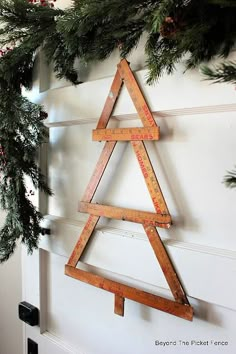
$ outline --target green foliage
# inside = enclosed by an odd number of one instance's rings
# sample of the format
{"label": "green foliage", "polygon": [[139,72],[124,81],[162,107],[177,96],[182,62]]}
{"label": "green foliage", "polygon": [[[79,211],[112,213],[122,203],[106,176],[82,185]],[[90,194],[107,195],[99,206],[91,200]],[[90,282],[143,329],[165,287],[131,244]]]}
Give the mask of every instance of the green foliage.
{"label": "green foliage", "polygon": [[75,52],[68,51],[68,46],[66,46],[62,36],[59,32],[55,32],[50,35],[44,43],[43,48],[49,63],[50,62],[53,62],[54,66],[54,70],[56,74],[57,78],[62,79],[63,77],[74,84],[79,84],[78,78],[78,74],[74,68],[74,62],[77,56]]}
{"label": "green foliage", "polygon": [[137,45],[143,33],[147,33],[146,50],[149,71],[148,82],[151,83],[158,79],[164,72],[171,73],[175,70],[175,65],[187,55],[186,69],[195,67],[204,61],[208,61],[216,56],[226,57],[235,43],[236,33],[236,2],[232,0],[165,0],[130,0],[127,4],[127,0],[74,0],[71,7],[64,11],[52,8],[32,4],[25,0],[4,0],[0,5],[0,19],[4,24],[1,31],[3,35],[2,43],[21,42],[27,42],[27,47],[34,51],[40,46],[44,48],[48,60],[53,62],[55,70],[59,78],[65,77],[74,83],[78,83],[77,74],[72,67],[76,58],[84,62],[106,59],[115,49],[119,48],[121,57],[126,57]]}
{"label": "green foliage", "polygon": [[207,66],[202,66],[201,70],[206,80],[211,80],[217,83],[226,82],[236,84],[236,62],[228,61],[212,68],[211,68]]}
{"label": "green foliage", "polygon": [[114,49],[119,48],[121,57],[127,56],[137,45],[143,32],[147,33],[146,49],[147,59],[147,64],[149,71],[148,82],[152,83],[160,77],[164,72],[171,73],[175,70],[175,65],[187,55],[186,68],[194,68],[204,61],[208,61],[218,55],[226,57],[235,43],[236,35],[236,10],[234,1],[211,1],[204,0],[200,2],[196,0],[161,0],[157,1],[151,0],[146,1],[134,0],[128,2],[123,0],[102,1],[96,0],[84,0],[82,1],[74,1],[74,6],[58,19],[57,30],[61,34],[70,54],[86,62],[94,60],[104,60],[112,53]]}
{"label": "green foliage", "polygon": [[10,43],[13,41],[17,42],[25,39],[26,38],[32,40],[32,44],[37,38],[37,41],[42,40],[37,44],[40,45],[48,32],[52,32],[55,28],[55,17],[58,16],[63,15],[63,11],[50,8],[51,7],[38,6],[28,2],[27,0],[3,0],[0,4],[0,20],[3,25],[0,31],[0,35],[3,35],[0,42],[2,44]]}
{"label": "green foliage", "polygon": [[43,216],[37,211],[28,198],[24,178],[25,174],[29,176],[33,182],[34,186],[48,194],[51,194],[44,177],[36,164],[35,158],[41,143],[46,140],[47,132],[43,124],[40,113],[42,109],[39,105],[33,104],[21,96],[18,92],[14,92],[5,85],[0,91],[0,142],[1,146],[0,163],[0,200],[2,208],[8,212],[4,226],[0,233],[0,262],[6,261],[14,251],[18,238],[27,245],[30,252],[37,247],[38,240],[40,233],[40,229],[39,222]]}
{"label": "green foliage", "polygon": [[120,47],[122,57],[127,55],[136,47],[141,36],[144,31],[147,24],[146,18],[151,12],[154,7],[156,2],[152,1],[131,0],[127,7],[127,1],[123,0],[106,0],[102,1],[94,0],[90,1],[86,0],[76,2],[73,8],[68,10],[63,17],[58,19],[57,29],[61,34],[67,46],[69,51],[82,60],[86,62],[93,60],[105,60],[116,48]]}
{"label": "green foliage", "polygon": [[227,56],[235,42],[236,36],[236,9],[229,7],[222,7],[215,4],[211,5],[208,1],[169,1],[165,0],[161,6],[157,8],[154,14],[152,27],[154,33],[159,32],[162,34],[162,38],[156,38],[156,43],[151,43],[147,42],[148,65],[150,72],[148,81],[152,83],[164,72],[171,73],[174,71],[176,63],[181,60],[187,55],[186,66],[187,69],[195,67],[204,61],[208,61],[218,55]]}
{"label": "green foliage", "polygon": [[13,50],[7,51],[5,55],[0,58],[0,199],[1,207],[7,212],[5,224],[0,232],[0,262],[6,261],[14,251],[18,240],[22,241],[27,247],[29,252],[36,248],[40,234],[40,228],[39,224],[42,216],[36,209],[28,198],[28,194],[25,184],[25,176],[28,175],[31,179],[35,188],[41,190],[50,195],[51,192],[41,172],[36,163],[36,156],[41,143],[47,138],[47,132],[42,120],[42,107],[31,103],[20,95],[22,85],[27,88],[31,86],[35,52],[44,39],[43,32],[37,32],[32,36],[35,27],[40,28],[48,25],[49,21],[45,21],[43,25],[36,14],[35,7],[27,2],[21,0],[0,2],[0,19],[4,20],[0,35],[1,45],[10,44],[12,40],[18,44]]}
{"label": "green foliage", "polygon": [[21,84],[22,85],[29,89],[31,85],[32,81],[32,73],[34,62],[34,56],[36,48],[32,48],[28,45],[27,41],[23,42],[17,47],[15,49],[8,52],[1,58],[0,63],[0,77],[2,81],[16,91],[20,91]]}
{"label": "green foliage", "polygon": [[225,176],[224,181],[225,185],[230,188],[236,188],[236,170],[232,170],[234,171],[227,172],[229,173]]}
{"label": "green foliage", "polygon": [[[45,52],[48,60],[48,62],[54,62],[56,75],[60,78],[64,77],[76,84],[77,83],[77,74],[73,68],[75,57],[71,55],[66,46],[61,35],[56,29],[59,18],[64,15],[64,11],[48,7],[30,3],[26,0],[5,0],[0,3],[0,22],[4,23],[0,31],[0,44],[11,46],[13,42],[15,45],[12,55],[8,54],[9,56],[7,65],[8,65],[15,69],[14,76],[17,71],[17,65],[15,65],[15,59],[25,63],[26,66],[32,67],[34,55],[35,51],[39,48],[45,48]],[[31,81],[29,76],[29,82]]]}

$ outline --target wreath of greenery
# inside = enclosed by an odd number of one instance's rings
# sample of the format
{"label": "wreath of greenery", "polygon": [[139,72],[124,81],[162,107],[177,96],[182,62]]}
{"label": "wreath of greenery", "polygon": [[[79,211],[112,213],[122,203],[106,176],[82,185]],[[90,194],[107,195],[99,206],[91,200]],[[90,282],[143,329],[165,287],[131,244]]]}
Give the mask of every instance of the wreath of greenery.
{"label": "wreath of greenery", "polygon": [[[48,194],[51,192],[35,161],[39,146],[45,139],[47,133],[43,123],[44,114],[41,106],[32,103],[22,96],[22,86],[30,90],[36,50],[43,50],[49,62],[53,63],[54,70],[58,78],[65,78],[74,84],[79,84],[79,74],[73,67],[76,58],[85,63],[105,59],[118,47],[121,57],[126,57],[137,45],[143,33],[147,34],[145,49],[147,60],[148,76],[147,81],[151,84],[165,72],[169,74],[173,72],[176,64],[188,53],[186,68],[190,69],[217,56],[226,57],[235,44],[236,34],[236,0],[128,0],[74,0],[69,9],[61,10],[54,7],[51,0],[0,0],[0,45],[2,49],[0,53],[0,166],[1,173],[0,192],[1,207],[7,211],[5,224],[0,232],[0,262],[6,261],[14,251],[18,239],[28,246],[29,253],[37,247],[40,234],[39,222],[42,217],[29,200],[24,178],[26,174],[32,179],[34,186]],[[225,63],[220,67],[213,69],[204,67],[203,70],[207,77],[216,81],[225,81],[236,82],[236,63]],[[229,186],[236,187],[236,176],[233,171],[225,178]]]}

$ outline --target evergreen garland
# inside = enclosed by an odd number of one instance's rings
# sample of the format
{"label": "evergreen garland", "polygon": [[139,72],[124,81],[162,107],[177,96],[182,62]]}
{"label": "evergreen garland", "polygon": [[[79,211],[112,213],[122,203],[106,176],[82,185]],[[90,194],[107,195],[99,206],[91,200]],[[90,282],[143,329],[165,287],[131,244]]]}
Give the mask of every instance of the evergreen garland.
{"label": "evergreen garland", "polygon": [[104,60],[117,48],[119,48],[121,57],[126,57],[137,45],[143,33],[147,34],[145,50],[147,55],[147,66],[149,70],[148,82],[152,83],[165,72],[171,73],[175,70],[175,65],[187,55],[186,68],[192,68],[217,56],[227,57],[235,42],[236,36],[236,0],[130,0],[127,4],[127,0],[74,0],[71,7],[64,11],[46,6],[41,6],[30,3],[26,0],[3,0],[0,5],[0,19],[5,25],[1,32],[4,36],[0,43],[27,42],[28,48],[42,47],[49,61],[54,63],[55,71],[59,78],[65,77],[74,83],[78,83],[77,74],[73,68],[74,59],[78,58],[85,63],[95,60]]}
{"label": "evergreen garland", "polygon": [[211,68],[207,66],[204,66],[200,69],[207,80],[211,80],[216,83],[220,83],[224,82],[236,84],[236,62],[229,61],[224,63],[223,63],[215,67]]}
{"label": "evergreen garland", "polygon": [[[4,225],[0,232],[0,262],[4,262],[12,255],[19,239],[25,244],[30,253],[37,247],[40,234],[40,221],[43,217],[36,209],[29,199],[30,192],[28,192],[25,183],[25,176],[29,176],[31,179],[35,188],[39,189],[50,195],[51,192],[41,172],[36,163],[36,158],[40,144],[44,141],[47,135],[47,131],[42,121],[46,116],[40,105],[33,104],[21,95],[21,90],[22,86],[30,88],[32,80],[32,74],[35,52],[38,47],[38,43],[44,39],[39,34],[35,34],[34,39],[37,37],[37,42],[31,41],[30,36],[22,31],[22,25],[26,20],[25,13],[27,3],[22,1],[14,1],[14,8],[9,0],[1,3],[0,17],[6,16],[7,20],[1,30],[1,45],[8,44],[14,40],[19,43],[12,51],[8,48],[1,52],[2,56],[0,60],[0,200],[1,206],[7,213]],[[15,16],[17,21],[12,20]]]}
{"label": "evergreen garland", "polygon": [[[21,95],[22,86],[30,89],[32,82],[32,71],[34,66],[35,52],[43,49],[49,62],[53,63],[54,70],[58,78],[65,78],[74,84],[79,84],[79,74],[73,67],[76,58],[85,63],[96,60],[104,60],[118,47],[121,57],[127,57],[137,45],[142,35],[146,33],[145,51],[147,56],[148,82],[153,84],[164,72],[171,73],[175,70],[175,65],[187,55],[186,69],[192,68],[217,56],[226,57],[235,44],[236,36],[236,0],[129,0],[74,0],[71,7],[65,10],[56,9],[51,0],[12,0],[1,0],[0,5],[0,77],[0,168],[1,172],[0,201],[3,208],[8,212],[5,224],[0,233],[0,262],[7,260],[14,251],[18,239],[25,243],[30,251],[37,247],[40,230],[39,223],[42,216],[34,207],[28,197],[24,176],[30,176],[35,187],[49,194],[51,192],[35,162],[38,148],[47,135],[42,120],[42,107],[31,103]],[[235,82],[235,73],[236,65],[232,63],[225,63],[215,70],[205,67],[205,74],[216,81],[226,81]],[[236,187],[234,171],[226,177],[226,183],[232,187]]]}
{"label": "evergreen garland", "polygon": [[7,213],[5,224],[0,233],[0,262],[6,261],[14,251],[18,238],[27,246],[29,253],[37,247],[40,230],[39,222],[42,216],[35,208],[28,197],[28,192],[25,185],[24,175],[28,175],[32,179],[34,186],[48,194],[52,194],[46,183],[37,165],[35,159],[40,144],[45,140],[46,134],[46,129],[42,122],[42,115],[40,106],[31,103],[20,95],[4,85],[0,90],[0,142],[1,146],[0,161],[0,198],[1,206]]}

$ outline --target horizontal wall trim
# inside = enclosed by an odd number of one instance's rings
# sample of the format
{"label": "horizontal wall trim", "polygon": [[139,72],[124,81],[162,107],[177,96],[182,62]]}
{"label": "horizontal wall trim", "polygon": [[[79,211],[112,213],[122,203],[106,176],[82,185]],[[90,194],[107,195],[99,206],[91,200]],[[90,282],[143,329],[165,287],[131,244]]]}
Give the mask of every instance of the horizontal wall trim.
{"label": "horizontal wall trim", "polygon": [[[162,240],[166,246],[175,247],[191,251],[208,254],[211,255],[215,255],[220,257],[234,259],[236,262],[236,251],[233,251],[209,246],[187,242],[171,239],[162,236]],[[126,237],[140,239],[145,242],[149,241],[143,237],[143,234],[134,232],[121,230],[113,228],[105,228],[105,231],[101,230],[98,231],[115,235],[119,237]]]}
{"label": "horizontal wall trim", "polygon": [[[221,105],[196,107],[175,109],[171,110],[155,111],[152,112],[155,119],[164,118],[170,118],[180,116],[188,116],[204,114],[219,113],[224,112],[224,113],[236,111],[236,104],[223,104]],[[100,117],[94,118],[79,118],[71,120],[66,120],[54,122],[50,123],[51,122],[45,122],[45,124],[48,128],[59,127],[65,127],[77,125],[97,123]],[[111,119],[120,121],[129,120],[133,120],[138,119],[138,115],[133,113],[132,114],[116,115],[112,115]]]}
{"label": "horizontal wall trim", "polygon": [[77,350],[73,348],[68,344],[62,341],[59,337],[48,331],[46,331],[43,333],[42,334],[44,338],[52,343],[52,345],[55,345],[62,350],[69,354],[83,354]]}
{"label": "horizontal wall trim", "polygon": [[[235,278],[236,260],[236,252],[214,247],[167,239],[163,240],[169,255],[180,278],[187,295],[192,298],[225,307],[231,309],[236,310],[236,302],[235,298],[236,288],[236,283],[231,280]],[[156,259],[153,251],[144,234],[120,229],[101,227],[96,229],[93,237],[85,253],[82,257],[81,266],[95,267],[101,272],[108,272],[118,275],[118,280],[123,277],[133,280],[127,285],[133,285],[136,281],[142,284],[148,284],[149,287],[154,287],[158,292],[164,290],[169,292],[169,288]],[[51,235],[42,237],[40,247],[45,250],[60,256],[64,256],[68,260],[86,222],[72,220],[51,215],[47,215],[44,220],[42,226],[51,228]]]}
{"label": "horizontal wall trim", "polygon": [[[236,251],[227,250],[227,249],[213,247],[205,245],[181,241],[164,237],[162,237],[162,240],[166,246],[168,246],[182,249],[196,252],[203,253],[224,258],[228,258],[232,259],[236,261]],[[144,237],[144,233],[141,233],[122,229],[103,227],[105,228],[98,228],[97,231],[98,232],[105,235],[111,234],[117,237],[131,238],[143,241],[148,243],[148,239]],[[46,215],[42,224],[44,225],[52,222],[57,224],[72,225],[81,229],[85,223],[81,221],[78,221],[67,218],[59,217],[51,215]]]}

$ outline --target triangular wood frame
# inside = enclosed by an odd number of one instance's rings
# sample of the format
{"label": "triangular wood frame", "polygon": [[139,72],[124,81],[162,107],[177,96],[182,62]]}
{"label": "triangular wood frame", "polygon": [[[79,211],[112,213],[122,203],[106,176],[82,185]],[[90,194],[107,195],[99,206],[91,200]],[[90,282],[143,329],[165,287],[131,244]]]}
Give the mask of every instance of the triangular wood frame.
{"label": "triangular wood frame", "polygon": [[[90,214],[77,243],[65,268],[65,274],[79,280],[115,294],[115,301],[114,312],[119,315],[124,316],[124,299],[127,298],[140,303],[188,320],[192,320],[193,316],[193,309],[190,305],[177,274],[158,233],[155,227],[169,228],[171,224],[171,218],[157,179],[144,144],[143,140],[159,140],[159,129],[142,94],[140,89],[127,61],[124,59],[118,64],[116,73],[108,96],[96,128],[93,132],[93,140],[106,141],[105,145],[80,204],[79,211]],[[142,224],[169,286],[175,300],[170,300],[138,289],[94,274],[77,268],[76,267],[101,216],[140,223]],[[138,161],[156,211],[156,213],[146,212],[103,205],[96,204],[91,202],[103,175],[110,158],[117,142],[122,140],[130,141]],[[106,129],[108,123],[121,90],[123,83],[124,83],[134,104],[143,124],[144,128],[126,128]]]}

